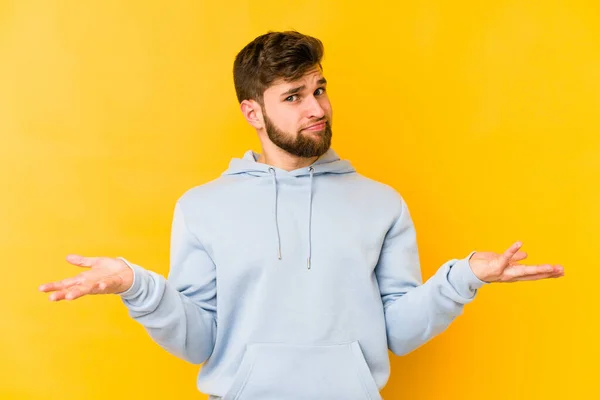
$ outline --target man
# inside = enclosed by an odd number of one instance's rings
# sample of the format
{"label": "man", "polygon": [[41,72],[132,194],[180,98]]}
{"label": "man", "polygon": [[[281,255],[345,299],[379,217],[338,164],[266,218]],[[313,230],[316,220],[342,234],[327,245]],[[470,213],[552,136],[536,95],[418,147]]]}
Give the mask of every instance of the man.
{"label": "man", "polygon": [[332,112],[322,68],[323,45],[318,39],[295,32],[271,32],[256,38],[237,54],[234,64],[234,81],[243,116],[259,135],[263,153],[246,152],[242,159],[234,158],[221,177],[185,192],[176,202],[172,227],[171,264],[168,279],[121,258],[90,258],[74,255],[66,257],[71,264],[92,268],[74,277],[41,286],[40,290],[51,293],[50,300],[75,299],[88,294],[119,294],[133,318],[142,324],[160,347],[192,363],[204,363],[196,380],[199,390],[218,400],[377,399],[390,374],[388,349],[398,356],[412,351],[446,329],[484,284],[562,277],[563,267],[549,265],[529,266],[518,263],[527,257],[517,242],[502,254],[475,251],[463,258],[448,261],[426,282],[422,284],[415,230],[405,201],[393,188],[359,175],[348,161],[341,160],[330,147],[332,135]]}

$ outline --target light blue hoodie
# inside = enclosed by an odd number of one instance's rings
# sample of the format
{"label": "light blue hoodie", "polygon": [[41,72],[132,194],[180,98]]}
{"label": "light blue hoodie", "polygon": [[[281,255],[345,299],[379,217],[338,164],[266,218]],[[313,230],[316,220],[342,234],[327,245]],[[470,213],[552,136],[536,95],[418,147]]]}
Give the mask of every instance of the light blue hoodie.
{"label": "light blue hoodie", "polygon": [[287,171],[257,162],[257,154],[249,150],[241,159],[232,159],[228,169],[217,179],[187,191],[176,203],[172,228],[171,265],[168,279],[124,260],[135,272],[134,285],[121,296],[131,316],[145,327],[155,342],[171,353],[193,363],[203,363],[197,381],[198,389],[213,399],[234,400],[304,400],[327,399],[346,400],[381,399],[379,392],[390,376],[389,349],[396,355],[407,354],[442,332],[474,297],[478,289],[485,284],[472,273],[467,258],[449,260],[423,285],[414,226],[405,202],[393,188],[360,175],[348,161],[342,160],[331,149],[310,167]]}

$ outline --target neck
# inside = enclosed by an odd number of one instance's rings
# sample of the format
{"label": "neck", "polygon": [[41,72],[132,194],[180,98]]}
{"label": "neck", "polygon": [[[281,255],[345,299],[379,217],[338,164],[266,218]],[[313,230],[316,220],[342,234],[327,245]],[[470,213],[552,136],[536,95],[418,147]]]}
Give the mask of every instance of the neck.
{"label": "neck", "polygon": [[263,143],[262,150],[262,154],[259,155],[257,162],[269,165],[283,170],[290,171],[301,168],[307,167],[313,164],[319,157],[312,157],[308,158],[295,156],[290,154],[274,145],[270,146]]}

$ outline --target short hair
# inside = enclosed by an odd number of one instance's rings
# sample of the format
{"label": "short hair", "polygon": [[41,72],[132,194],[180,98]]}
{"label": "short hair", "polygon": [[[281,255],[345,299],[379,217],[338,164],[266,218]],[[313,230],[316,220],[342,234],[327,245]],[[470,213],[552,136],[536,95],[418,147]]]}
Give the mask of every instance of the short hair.
{"label": "short hair", "polygon": [[234,62],[233,72],[234,82],[237,98],[240,103],[247,99],[253,99],[263,106],[263,93],[276,80],[292,81],[300,78],[311,69],[317,66],[322,69],[321,61],[324,53],[324,45],[319,39],[294,31],[270,32],[257,37],[243,48],[237,55]]}

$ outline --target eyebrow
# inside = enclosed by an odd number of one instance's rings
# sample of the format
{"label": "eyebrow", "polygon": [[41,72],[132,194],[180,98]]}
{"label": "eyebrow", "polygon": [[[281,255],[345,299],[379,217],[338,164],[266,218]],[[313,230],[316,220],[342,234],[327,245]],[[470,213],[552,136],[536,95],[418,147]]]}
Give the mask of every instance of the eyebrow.
{"label": "eyebrow", "polygon": [[[287,97],[291,95],[298,94],[296,93],[300,92],[306,88],[306,85],[300,85],[302,86],[295,87],[288,90],[280,95],[280,96],[284,97],[283,96]],[[323,85],[327,84],[327,81],[324,77],[320,79],[317,82],[318,85]]]}

